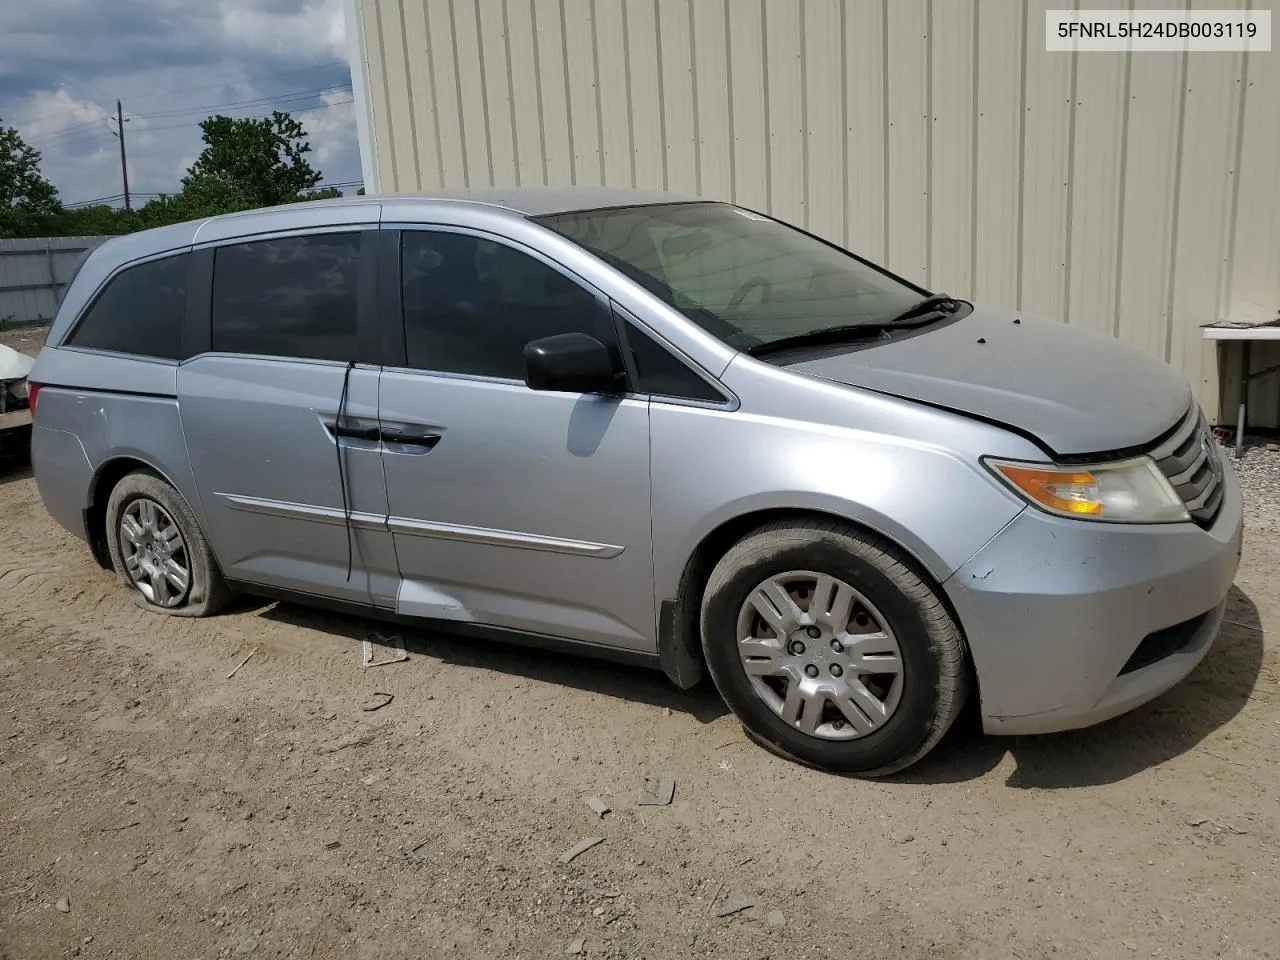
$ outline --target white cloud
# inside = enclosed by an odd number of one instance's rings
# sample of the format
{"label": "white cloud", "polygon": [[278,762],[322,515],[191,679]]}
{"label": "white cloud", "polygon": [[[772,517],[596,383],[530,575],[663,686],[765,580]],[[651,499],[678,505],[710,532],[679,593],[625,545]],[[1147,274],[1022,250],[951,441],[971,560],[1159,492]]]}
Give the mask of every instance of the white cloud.
{"label": "white cloud", "polygon": [[302,59],[323,54],[339,58],[346,57],[345,22],[341,0],[304,0],[299,9],[288,11],[265,9],[255,0],[222,0],[220,7],[222,29],[226,39],[233,44],[274,54]]}
{"label": "white cloud", "polygon": [[327,173],[338,173],[341,171],[325,169],[333,166],[333,161],[350,159],[349,155],[353,146],[351,134],[354,116],[351,90],[334,90],[323,93],[321,98],[327,106],[299,113],[298,117],[307,131],[312,148],[313,165]]}
{"label": "white cloud", "polygon": [[70,138],[71,134],[99,124],[105,125],[111,113],[108,109],[94,102],[74,99],[64,88],[51,91],[39,91],[29,97],[23,108],[23,116],[34,118],[20,125],[22,134],[29,141],[50,140]]}
{"label": "white cloud", "polygon": [[66,89],[60,89],[34,92],[23,103],[20,114],[29,119],[18,125],[25,141],[42,154],[42,173],[57,186],[64,202],[73,202],[121,192],[121,181],[117,142],[110,132],[113,128],[109,118],[114,114],[114,103],[109,108],[102,104],[73,97]]}

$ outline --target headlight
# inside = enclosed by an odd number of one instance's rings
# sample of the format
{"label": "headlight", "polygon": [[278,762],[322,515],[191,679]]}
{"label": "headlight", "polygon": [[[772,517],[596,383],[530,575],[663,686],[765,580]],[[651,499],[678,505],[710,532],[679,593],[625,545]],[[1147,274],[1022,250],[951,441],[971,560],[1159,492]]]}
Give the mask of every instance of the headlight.
{"label": "headlight", "polygon": [[1189,521],[1190,517],[1184,504],[1151,458],[1143,456],[1110,463],[1070,466],[986,459],[985,463],[1005,484],[1033,505],[1056,515],[1099,521],[1138,523],[1163,523]]}
{"label": "headlight", "polygon": [[17,400],[26,401],[28,397],[29,388],[27,379],[9,381],[6,385],[9,394]]}

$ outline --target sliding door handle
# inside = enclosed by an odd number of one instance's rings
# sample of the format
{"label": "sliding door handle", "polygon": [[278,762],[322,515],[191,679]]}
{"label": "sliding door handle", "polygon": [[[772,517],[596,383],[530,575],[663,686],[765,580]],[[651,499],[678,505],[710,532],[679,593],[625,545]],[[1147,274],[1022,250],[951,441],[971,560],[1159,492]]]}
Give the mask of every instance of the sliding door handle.
{"label": "sliding door handle", "polygon": [[338,427],[336,433],[339,438],[375,442],[380,439],[380,430],[376,427],[367,427],[343,425]]}
{"label": "sliding door handle", "polygon": [[368,419],[348,416],[344,416],[340,423],[333,419],[322,419],[323,426],[330,436],[339,440],[358,441],[376,444],[380,439],[380,429],[376,419]]}
{"label": "sliding door handle", "polygon": [[441,439],[441,434],[428,429],[411,427],[403,428],[385,428],[381,429],[381,438],[384,443],[415,446],[428,450],[432,449]]}

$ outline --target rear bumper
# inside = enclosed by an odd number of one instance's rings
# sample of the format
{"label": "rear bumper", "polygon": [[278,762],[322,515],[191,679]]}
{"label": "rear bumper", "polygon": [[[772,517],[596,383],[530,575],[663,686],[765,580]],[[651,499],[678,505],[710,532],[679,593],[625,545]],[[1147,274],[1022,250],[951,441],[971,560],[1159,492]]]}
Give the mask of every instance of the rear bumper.
{"label": "rear bumper", "polygon": [[1241,497],[1233,471],[1226,464],[1224,501],[1211,528],[1192,525],[1109,525],[1055,518],[1028,507],[943,585],[964,627],[978,676],[984,729],[1001,734],[1042,733],[1084,727],[1113,717],[1163,693],[1187,675],[1206,654],[1218,632],[1240,556],[1242,533]]}

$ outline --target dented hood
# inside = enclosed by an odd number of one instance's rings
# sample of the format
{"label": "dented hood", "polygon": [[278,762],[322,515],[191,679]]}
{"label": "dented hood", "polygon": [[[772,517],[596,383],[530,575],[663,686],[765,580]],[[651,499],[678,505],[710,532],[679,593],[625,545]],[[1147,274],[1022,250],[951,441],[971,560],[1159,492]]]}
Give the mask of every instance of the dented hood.
{"label": "dented hood", "polygon": [[1099,453],[1147,444],[1182,419],[1193,399],[1188,384],[1171,367],[1113,339],[1049,321],[1035,320],[1017,314],[978,307],[966,317],[877,345],[785,364],[792,371],[914,400],[1004,424],[1035,437],[1052,452],[1062,455]]}
{"label": "dented hood", "polygon": [[34,363],[34,358],[0,344],[0,381],[26,378]]}

